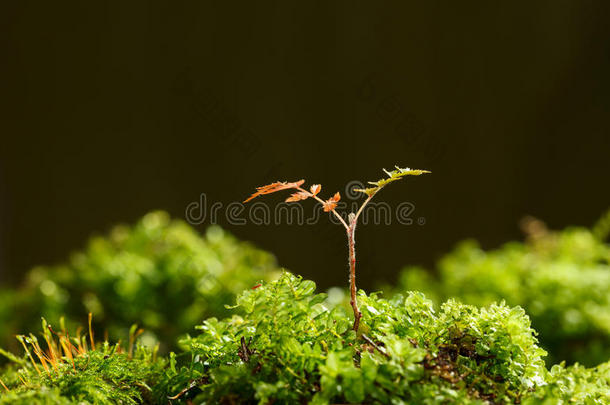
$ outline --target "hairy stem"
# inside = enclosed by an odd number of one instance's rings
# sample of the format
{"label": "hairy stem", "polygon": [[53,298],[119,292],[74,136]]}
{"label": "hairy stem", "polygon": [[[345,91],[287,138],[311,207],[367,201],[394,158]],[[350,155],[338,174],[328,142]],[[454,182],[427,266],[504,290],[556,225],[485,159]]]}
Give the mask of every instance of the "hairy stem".
{"label": "hairy stem", "polygon": [[357,222],[358,218],[363,211],[365,207],[375,195],[376,193],[369,196],[368,197],[360,207],[357,212],[354,219],[354,222]]}
{"label": "hairy stem", "polygon": [[354,313],[354,321],[353,330],[358,332],[360,321],[362,314],[358,307],[357,298],[356,275],[355,271],[356,263],[355,240],[355,234],[357,222],[360,215],[363,211],[365,207],[370,201],[376,193],[369,196],[360,207],[356,214],[349,214],[349,226],[345,229],[347,229],[349,252],[350,278],[350,290],[351,298],[350,303]]}
{"label": "hairy stem", "polygon": [[[354,313],[354,319],[353,330],[357,332],[359,328],[360,321],[362,314],[359,308],[357,300],[356,273],[355,231],[358,218],[363,211],[365,207],[370,201],[376,193],[369,196],[359,208],[356,214],[352,213],[350,214],[348,219],[349,225],[334,208],[331,212],[337,217],[346,230],[348,240],[349,258],[350,276],[349,274],[350,290],[350,304]],[[316,195],[310,195],[320,203],[324,205],[324,201]],[[297,190],[311,194],[310,192],[300,187],[295,187]]]}
{"label": "hairy stem", "polygon": [[356,264],[355,239],[356,219],[355,214],[350,214],[350,224],[347,231],[349,254],[350,278],[350,290],[351,298],[350,303],[354,313],[354,321],[353,330],[357,332],[359,328],[360,320],[362,314],[358,306],[357,299],[356,276],[355,270]]}

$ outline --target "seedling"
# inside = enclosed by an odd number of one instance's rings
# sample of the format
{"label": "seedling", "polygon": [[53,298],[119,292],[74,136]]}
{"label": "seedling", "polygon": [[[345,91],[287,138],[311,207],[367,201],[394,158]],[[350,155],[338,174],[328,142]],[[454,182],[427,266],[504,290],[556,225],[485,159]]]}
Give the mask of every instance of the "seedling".
{"label": "seedling", "polygon": [[346,230],[348,241],[350,276],[350,304],[354,313],[354,319],[353,330],[357,332],[359,328],[360,319],[362,315],[357,302],[356,275],[356,265],[355,234],[357,222],[359,217],[367,205],[380,190],[390,183],[399,180],[405,176],[410,175],[419,175],[431,172],[424,170],[419,170],[407,168],[401,168],[397,166],[395,170],[389,171],[383,170],[389,178],[384,178],[374,182],[367,182],[372,186],[365,189],[356,189],[355,191],[363,193],[367,196],[366,200],[360,206],[356,213],[350,212],[347,217],[347,222],[343,217],[336,209],[341,197],[338,191],[331,197],[326,200],[324,200],[318,196],[321,190],[321,184],[313,184],[308,190],[301,187],[306,180],[301,180],[294,182],[276,182],[265,186],[257,187],[257,191],[244,201],[245,203],[261,195],[270,194],[278,191],[290,189],[297,190],[284,201],[289,202],[296,202],[310,198],[313,198],[321,204],[325,212],[331,212],[340,222]]}

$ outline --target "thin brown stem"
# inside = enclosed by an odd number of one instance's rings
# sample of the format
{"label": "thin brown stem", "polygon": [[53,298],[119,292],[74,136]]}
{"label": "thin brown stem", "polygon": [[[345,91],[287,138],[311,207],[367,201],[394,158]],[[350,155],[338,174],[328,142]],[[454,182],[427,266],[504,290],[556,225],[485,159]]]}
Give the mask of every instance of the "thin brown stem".
{"label": "thin brown stem", "polygon": [[[364,208],[373,197],[374,195],[369,196],[360,207],[356,214],[351,213],[349,216],[349,225],[334,208],[331,211],[339,220],[346,230],[348,241],[349,256],[350,276],[350,304],[354,313],[354,319],[353,330],[357,332],[359,328],[360,321],[362,314],[359,308],[357,300],[356,273],[355,233],[357,220]],[[317,201],[323,205],[325,202],[319,197],[300,187],[296,187],[299,191],[309,193]]]}
{"label": "thin brown stem", "polygon": [[359,208],[355,216],[354,222],[358,222],[357,221],[364,208],[370,201],[372,199],[376,193],[369,196],[368,197]]}
{"label": "thin brown stem", "polygon": [[389,354],[382,347],[377,344],[365,334],[364,333],[361,335],[364,340],[375,349],[384,356],[389,359],[391,358]]}
{"label": "thin brown stem", "polygon": [[360,321],[362,314],[358,307],[357,298],[356,275],[356,262],[355,241],[356,219],[355,214],[350,214],[350,224],[347,231],[349,254],[350,278],[350,301],[354,314],[354,321],[353,330],[357,332],[359,328]]}
{"label": "thin brown stem", "polygon": [[358,219],[365,207],[375,195],[374,193],[367,198],[359,208],[356,214],[350,214],[349,225],[347,232],[348,237],[349,253],[350,275],[350,289],[351,299],[350,303],[354,313],[354,321],[353,330],[358,332],[360,321],[362,314],[358,307],[357,298],[356,276],[355,269],[356,265],[355,236],[356,227]]}

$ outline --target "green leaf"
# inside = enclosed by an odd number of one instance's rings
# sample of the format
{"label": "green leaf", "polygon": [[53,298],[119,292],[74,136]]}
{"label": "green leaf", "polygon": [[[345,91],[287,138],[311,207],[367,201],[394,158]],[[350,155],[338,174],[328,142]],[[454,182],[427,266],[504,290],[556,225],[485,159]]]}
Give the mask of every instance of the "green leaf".
{"label": "green leaf", "polygon": [[388,184],[395,181],[399,180],[405,176],[411,175],[418,176],[422,174],[431,173],[430,171],[424,170],[405,168],[401,168],[395,165],[396,169],[392,171],[386,171],[384,168],[383,170],[388,176],[388,178],[381,179],[375,182],[367,182],[375,187],[368,188],[364,189],[356,189],[355,191],[361,192],[366,194],[370,197],[375,194]]}

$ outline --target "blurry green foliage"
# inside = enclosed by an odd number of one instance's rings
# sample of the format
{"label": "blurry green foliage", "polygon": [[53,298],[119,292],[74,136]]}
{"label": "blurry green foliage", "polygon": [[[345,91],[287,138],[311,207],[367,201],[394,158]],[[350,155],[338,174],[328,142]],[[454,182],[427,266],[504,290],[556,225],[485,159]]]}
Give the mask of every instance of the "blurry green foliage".
{"label": "blurry green foliage", "polygon": [[210,227],[203,237],[185,222],[170,219],[165,212],[153,212],[143,217],[135,226],[117,226],[105,237],[93,237],[84,251],[74,254],[67,263],[59,266],[34,268],[28,275],[23,287],[16,290],[5,289],[0,294],[0,346],[15,348],[13,335],[37,329],[42,315],[54,325],[61,316],[66,316],[68,325],[74,326],[87,320],[87,312],[93,312],[96,330],[107,331],[112,339],[124,336],[131,325],[136,322],[147,331],[143,339],[149,342],[160,341],[168,347],[173,347],[179,336],[193,330],[193,326],[209,316],[222,316],[226,314],[225,303],[233,301],[236,294],[253,285],[259,280],[271,278],[278,274],[273,256],[237,240],[218,227]]}
{"label": "blurry green foliage", "polygon": [[237,305],[245,314],[223,319],[210,318],[201,325],[201,334],[183,342],[191,348],[184,358],[185,365],[180,368],[173,359],[163,386],[182,400],[208,404],[227,403],[235,404],[356,403],[402,404],[475,403],[512,403],[518,401],[543,384],[546,372],[542,358],[544,351],[538,347],[527,317],[522,309],[496,305],[480,309],[449,300],[438,310],[419,292],[386,300],[360,292],[359,298],[363,315],[360,335],[351,330],[352,320],[343,307],[329,309],[325,304],[326,294],[315,294],[315,283],[285,273],[279,280],[245,292],[238,297]]}
{"label": "blurry green foliage", "polygon": [[408,268],[400,276],[398,286],[383,289],[390,291],[418,290],[424,292],[438,302],[453,297],[467,303],[481,306],[504,300],[510,305],[520,305],[526,310],[540,336],[541,344],[550,354],[549,365],[564,360],[570,363],[577,362],[591,366],[610,359],[610,246],[599,237],[607,234],[610,215],[606,215],[594,229],[570,228],[560,232],[549,232],[539,220],[529,220],[525,225],[529,237],[525,243],[514,242],[508,243],[496,250],[484,251],[475,241],[466,241],[458,245],[455,250],[440,260],[436,277],[422,268]]}

